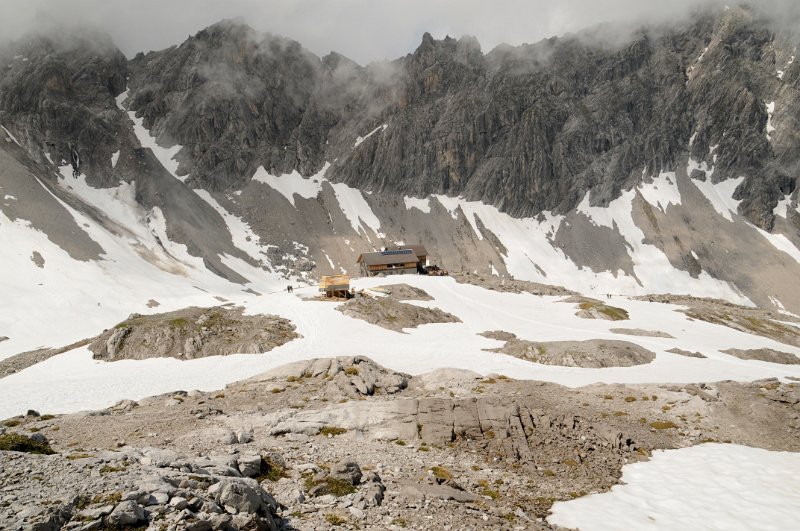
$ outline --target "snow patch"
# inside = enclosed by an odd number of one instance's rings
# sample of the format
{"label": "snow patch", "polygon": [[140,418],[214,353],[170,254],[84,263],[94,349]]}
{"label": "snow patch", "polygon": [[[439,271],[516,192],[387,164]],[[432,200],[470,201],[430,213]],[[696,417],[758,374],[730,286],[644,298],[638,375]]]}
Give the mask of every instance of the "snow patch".
{"label": "snow patch", "polygon": [[327,260],[331,268],[331,269],[335,271],[335,265],[331,258],[329,256],[325,251],[323,248],[321,251]]}
{"label": "snow patch", "polygon": [[704,444],[683,449],[654,451],[650,461],[624,465],[621,485],[615,485],[609,493],[594,494],[566,502],[556,502],[548,519],[550,523],[569,528],[579,528],[583,531],[600,531],[626,529],[649,530],[672,530],[676,529],[777,530],[796,528],[800,517],[800,453],[780,452],[729,444]]}
{"label": "snow patch", "polygon": [[406,210],[410,210],[414,207],[424,213],[431,213],[430,204],[430,197],[421,198],[417,198],[406,196],[404,196],[404,201]]}
{"label": "snow patch", "polygon": [[699,163],[690,158],[689,160],[686,173],[690,175],[695,168],[706,172],[706,181],[691,179],[692,183],[698,188],[709,201],[715,210],[722,216],[729,221],[733,222],[733,215],[737,214],[739,205],[742,201],[733,199],[733,195],[736,189],[743,181],[744,177],[733,178],[714,184],[710,181],[713,173],[713,167],[709,168],[704,161]]}
{"label": "snow patch", "polygon": [[790,206],[791,202],[791,194],[787,194],[780,200],[778,202],[776,206],[773,210],[773,215],[780,216],[784,218],[788,218],[788,210]]}
{"label": "snow patch", "polygon": [[388,124],[384,124],[377,127],[365,136],[364,137],[358,136],[353,146],[354,149],[359,146],[363,141],[380,131],[384,131],[388,126]]}
{"label": "snow patch", "polygon": [[772,117],[775,110],[775,101],[769,103],[765,103],[768,115],[768,119],[766,125],[766,136],[769,141],[771,141],[771,134],[775,131],[775,127],[772,124]]}
{"label": "snow patch", "polygon": [[[694,295],[716,297],[752,306],[752,302],[737,291],[734,286],[714,278],[704,271],[696,278],[691,277],[687,272],[673,267],[664,253],[656,246],[644,243],[645,235],[635,224],[632,217],[634,190],[625,192],[617,199],[611,202],[607,208],[589,206],[589,196],[588,191],[577,210],[587,215],[596,225],[616,229],[627,242],[626,251],[631,258],[636,279],[623,275],[611,282],[607,278],[603,278],[604,291],[608,292],[621,289],[626,293],[638,293],[643,291],[665,293],[690,293]],[[607,272],[597,276],[602,278]],[[569,285],[569,280],[563,285]]]}
{"label": "snow patch", "polygon": [[781,302],[776,296],[769,296],[769,298],[770,302],[780,310],[785,310],[785,307]]}
{"label": "snow patch", "polygon": [[184,183],[190,175],[180,176],[176,175],[180,164],[174,158],[183,146],[177,144],[169,148],[166,148],[159,145],[156,138],[144,127],[144,118],[137,118],[135,111],[129,111],[124,107],[124,103],[128,96],[128,89],[116,97],[116,105],[122,110],[126,111],[130,119],[134,125],[134,132],[142,147],[151,149],[154,155],[161,164],[172,176]]}
{"label": "snow patch", "polygon": [[115,167],[119,159],[120,151],[118,150],[112,154],[111,159],[112,168],[116,168]]}
{"label": "snow patch", "polygon": [[775,248],[789,255],[796,261],[800,262],[800,251],[784,234],[776,234],[770,233],[758,227],[754,226],[762,236],[768,240]]}
{"label": "snow patch", "polygon": [[0,126],[6,134],[10,140],[14,142],[17,146],[22,147],[21,145],[17,139],[8,129],[1,125]]}
{"label": "snow patch", "polygon": [[442,195],[433,195],[439,202],[450,214],[453,219],[458,219],[458,210],[461,199],[459,198],[453,198],[448,196]]}
{"label": "snow patch", "polygon": [[295,170],[288,174],[277,176],[269,174],[261,165],[256,171],[252,178],[255,181],[266,184],[284,196],[295,208],[295,194],[306,199],[312,199],[317,197],[321,191],[325,173],[330,166],[330,164],[326,162],[321,171],[310,178],[304,178],[299,172]]}
{"label": "snow patch", "polygon": [[366,233],[362,223],[372,230],[380,238],[386,237],[380,230],[380,221],[374,213],[359,189],[349,187],[346,183],[330,183],[333,189],[339,204],[341,210],[345,216],[350,222],[355,232],[358,233],[362,230]]}
{"label": "snow patch", "polygon": [[246,253],[264,267],[269,267],[270,265],[267,255],[266,248],[260,244],[260,238],[245,221],[225,209],[208,191],[201,189],[194,189],[195,193],[199,196],[211,206],[221,215],[225,222],[232,237],[233,244]]}
{"label": "snow patch", "polygon": [[791,56],[783,70],[777,70],[777,77],[782,80],[785,74],[785,70],[794,62],[795,58],[794,54],[793,56]]}
{"label": "snow patch", "polygon": [[638,186],[638,190],[647,202],[665,212],[669,205],[681,206],[681,198],[677,183],[675,172],[661,172],[659,176],[653,179],[651,183],[643,183]]}

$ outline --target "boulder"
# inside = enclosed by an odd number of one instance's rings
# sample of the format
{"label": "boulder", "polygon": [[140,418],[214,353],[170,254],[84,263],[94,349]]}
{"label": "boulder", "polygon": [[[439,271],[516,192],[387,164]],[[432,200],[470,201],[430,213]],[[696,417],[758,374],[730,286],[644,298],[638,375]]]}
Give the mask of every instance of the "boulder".
{"label": "boulder", "polygon": [[224,479],[209,488],[209,493],[214,495],[214,501],[227,511],[234,514],[243,513],[252,513],[266,515],[274,511],[277,507],[275,500],[260,487],[253,479]]}
{"label": "boulder", "polygon": [[133,500],[120,502],[106,518],[106,522],[109,526],[118,527],[132,526],[140,522],[145,520],[145,513],[143,508]]}
{"label": "boulder", "polygon": [[361,469],[357,463],[353,461],[345,461],[334,465],[331,468],[328,476],[334,479],[348,481],[354,485],[358,485],[362,477]]}
{"label": "boulder", "polygon": [[254,478],[261,475],[262,465],[262,457],[257,454],[245,454],[238,457],[237,461],[238,463],[238,468],[241,474],[246,477]]}

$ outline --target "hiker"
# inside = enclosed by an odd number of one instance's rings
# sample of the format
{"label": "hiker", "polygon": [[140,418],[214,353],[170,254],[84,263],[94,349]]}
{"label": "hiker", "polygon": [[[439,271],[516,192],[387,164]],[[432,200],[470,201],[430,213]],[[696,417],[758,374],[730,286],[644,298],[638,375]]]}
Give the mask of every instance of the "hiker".
{"label": "hiker", "polygon": [[288,285],[290,286],[286,286],[288,287],[286,288],[288,293],[293,293],[293,287],[292,285]]}

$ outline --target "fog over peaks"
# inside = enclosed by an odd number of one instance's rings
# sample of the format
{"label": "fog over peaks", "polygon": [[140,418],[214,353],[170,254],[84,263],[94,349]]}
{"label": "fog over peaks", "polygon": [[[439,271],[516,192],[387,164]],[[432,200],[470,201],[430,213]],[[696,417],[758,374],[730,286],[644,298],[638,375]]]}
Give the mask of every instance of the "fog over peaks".
{"label": "fog over peaks", "polygon": [[[426,31],[435,37],[475,35],[485,52],[503,42],[514,45],[527,43],[613,21],[633,28],[642,24],[653,25],[690,18],[700,9],[723,9],[724,2],[717,0],[671,0],[667,2],[632,0],[467,0],[341,0],[124,0],[3,0],[0,4],[0,39],[15,39],[34,29],[55,33],[75,24],[97,26],[110,34],[120,49],[131,58],[136,52],[162,49],[181,42],[201,29],[222,19],[238,17],[257,30],[285,36],[298,41],[320,57],[334,50],[362,64],[377,60],[396,58],[413,51]],[[797,0],[756,0],[747,3],[781,21],[797,20],[800,9]]]}

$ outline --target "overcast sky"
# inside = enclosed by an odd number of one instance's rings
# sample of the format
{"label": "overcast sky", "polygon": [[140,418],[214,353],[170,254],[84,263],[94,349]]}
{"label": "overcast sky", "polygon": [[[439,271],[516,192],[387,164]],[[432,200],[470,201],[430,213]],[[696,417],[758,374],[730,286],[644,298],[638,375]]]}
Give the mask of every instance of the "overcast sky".
{"label": "overcast sky", "polygon": [[[30,28],[54,24],[58,27],[77,22],[91,23],[110,33],[119,48],[130,57],[139,51],[158,50],[181,42],[199,30],[224,18],[240,17],[257,30],[278,34],[297,40],[318,56],[335,50],[363,64],[373,60],[394,59],[414,50],[426,30],[436,37],[476,35],[485,53],[499,43],[519,44],[579,30],[602,22],[621,21],[641,21],[658,22],[687,16],[695,8],[722,0],[333,0],[0,0],[0,37],[17,38]],[[759,3],[800,4],[800,0],[754,0]]]}

